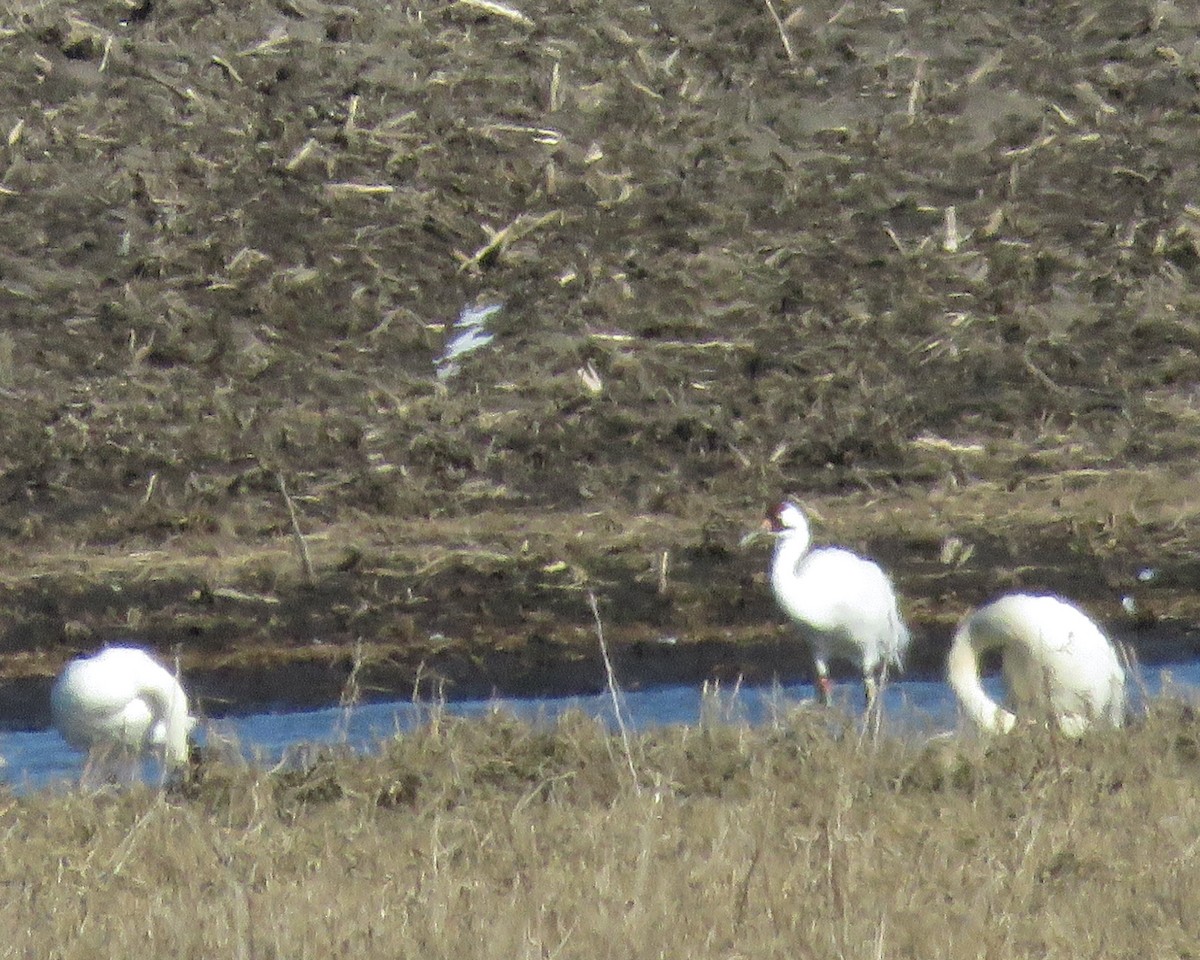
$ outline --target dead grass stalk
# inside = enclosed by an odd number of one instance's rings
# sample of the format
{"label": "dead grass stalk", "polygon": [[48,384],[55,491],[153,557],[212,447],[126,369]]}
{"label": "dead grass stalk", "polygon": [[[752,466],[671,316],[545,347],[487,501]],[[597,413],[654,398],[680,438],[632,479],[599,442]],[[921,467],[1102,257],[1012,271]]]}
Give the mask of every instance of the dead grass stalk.
{"label": "dead grass stalk", "polygon": [[626,722],[613,667],[604,636],[603,626],[594,592],[588,591],[588,601],[595,623],[597,637],[605,669],[607,686],[620,736],[624,754],[635,791],[640,793],[641,787],[636,767],[634,763],[628,726]]}

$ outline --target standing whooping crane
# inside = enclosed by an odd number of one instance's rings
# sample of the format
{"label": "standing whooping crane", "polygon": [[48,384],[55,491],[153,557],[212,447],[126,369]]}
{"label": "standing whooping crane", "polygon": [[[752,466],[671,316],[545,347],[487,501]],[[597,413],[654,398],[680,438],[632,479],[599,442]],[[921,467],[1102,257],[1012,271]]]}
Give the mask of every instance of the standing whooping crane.
{"label": "standing whooping crane", "polygon": [[832,685],[828,667],[830,660],[844,660],[854,665],[862,675],[868,710],[873,709],[879,687],[889,665],[900,669],[910,636],[899,611],[897,598],[890,579],[876,563],[843,548],[828,547],[812,550],[810,526],[804,511],[792,501],[784,501],[769,514],[767,524],[777,538],[770,570],[771,584],[777,603],[799,627],[812,650],[819,702],[828,703]]}
{"label": "standing whooping crane", "polygon": [[[967,716],[984,731],[1004,734],[1013,728],[1019,718],[1052,723],[1067,736],[1079,736],[1094,722],[1118,728],[1125,719],[1126,675],[1113,646],[1098,626],[1076,606],[1057,597],[1016,593],[1003,596],[967,615],[958,627],[948,658],[948,678]],[[989,698],[980,681],[980,656],[991,650],[999,650],[1008,697],[1008,709]]]}
{"label": "standing whooping crane", "polygon": [[159,752],[168,768],[184,765],[188,758],[188,736],[196,721],[189,714],[186,694],[176,678],[141,648],[117,646],[71,661],[58,677],[51,690],[51,709],[54,726],[71,746],[88,751],[117,751],[131,758]]}

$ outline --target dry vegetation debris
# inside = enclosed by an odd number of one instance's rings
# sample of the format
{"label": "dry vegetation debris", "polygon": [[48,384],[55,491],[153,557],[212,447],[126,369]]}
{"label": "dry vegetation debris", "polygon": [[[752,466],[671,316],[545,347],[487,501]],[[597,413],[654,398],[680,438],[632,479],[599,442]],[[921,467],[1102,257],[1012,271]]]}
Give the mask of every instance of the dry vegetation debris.
{"label": "dry vegetation debris", "polygon": [[[0,10],[0,307],[0,530],[6,539],[4,648],[9,675],[63,660],[65,621],[97,640],[131,629],[160,644],[183,642],[187,663],[212,665],[231,637],[263,650],[381,638],[397,622],[408,643],[443,630],[512,641],[560,585],[541,573],[564,562],[613,594],[618,611],[658,611],[613,627],[651,633],[666,619],[650,570],[670,550],[679,622],[762,631],[768,606],[751,596],[758,558],[732,555],[737,528],[786,489],[830,504],[831,534],[891,554],[918,613],[939,624],[1013,578],[1031,587],[1072,580],[1109,611],[1135,563],[1148,559],[1183,580],[1195,554],[1193,478],[1200,216],[1197,212],[1196,11],[1178,2],[761,4],[327,3],[318,1],[13,3]],[[464,305],[500,302],[492,341],[442,384],[433,369]],[[464,584],[418,573],[432,547],[507,555],[499,573],[469,564]],[[629,550],[617,534],[576,538],[587,513],[611,516],[615,531],[636,516],[662,516],[667,534]],[[925,573],[949,536],[981,545],[953,583],[927,594]],[[297,570],[278,478],[284,476],[312,546],[313,578]],[[526,554],[522,532],[545,515],[562,521]],[[227,591],[284,600],[268,619]],[[1194,616],[1179,590],[1158,599],[1160,614]],[[153,573],[114,558],[163,551]],[[577,592],[569,613],[567,633],[588,620]],[[747,591],[710,590],[714,568]],[[491,605],[522,612],[490,630]]]}

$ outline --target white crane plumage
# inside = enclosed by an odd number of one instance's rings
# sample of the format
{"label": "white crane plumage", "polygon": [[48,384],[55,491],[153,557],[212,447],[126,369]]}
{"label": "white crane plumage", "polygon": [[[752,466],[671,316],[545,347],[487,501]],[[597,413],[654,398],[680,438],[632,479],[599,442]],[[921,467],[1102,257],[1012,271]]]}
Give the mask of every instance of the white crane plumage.
{"label": "white crane plumage", "polygon": [[862,674],[868,709],[873,707],[880,683],[889,665],[900,668],[910,637],[899,610],[897,598],[891,580],[877,564],[846,549],[831,547],[811,549],[811,529],[803,509],[787,500],[773,510],[767,519],[776,540],[770,571],[771,586],[779,606],[796,623],[811,646],[819,700],[826,704],[830,695],[829,661],[842,659],[854,665]]}
{"label": "white crane plumage", "polygon": [[[1094,723],[1117,727],[1124,722],[1126,698],[1126,676],[1113,645],[1095,623],[1077,607],[1059,597],[1009,593],[966,615],[957,630],[948,658],[948,678],[967,716],[985,732],[1004,733],[1012,729],[1019,718],[1052,723],[1067,736],[1078,736]],[[1007,693],[1007,709],[990,698],[980,682],[980,657],[990,650],[1000,650]]]}
{"label": "white crane plumage", "polygon": [[186,694],[177,679],[146,652],[140,648],[117,646],[72,661],[57,678],[51,690],[51,711],[54,725],[69,744],[81,750],[119,750],[133,756],[159,751],[168,767],[185,765],[188,755],[188,736],[196,721],[189,714]]}

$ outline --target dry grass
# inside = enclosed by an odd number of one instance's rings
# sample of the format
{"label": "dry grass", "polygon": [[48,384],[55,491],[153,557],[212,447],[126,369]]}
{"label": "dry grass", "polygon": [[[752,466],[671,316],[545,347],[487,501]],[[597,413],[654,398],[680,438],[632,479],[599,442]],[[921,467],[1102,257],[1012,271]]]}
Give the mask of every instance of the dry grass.
{"label": "dry grass", "polygon": [[106,956],[249,957],[613,958],[692,957],[1134,957],[1183,955],[1200,937],[1200,911],[1193,876],[1199,823],[1200,724],[1190,708],[1160,702],[1137,727],[1068,743],[1047,736],[1009,738],[987,746],[974,740],[940,739],[923,746],[885,738],[874,748],[820,712],[800,709],[757,731],[720,724],[647,733],[634,740],[641,791],[633,790],[619,741],[579,716],[540,731],[500,716],[468,723],[435,716],[429,727],[386,743],[377,757],[321,753],[303,768],[263,772],[211,759],[177,792],[9,797],[0,813],[3,956],[93,957],[100,943]]}

